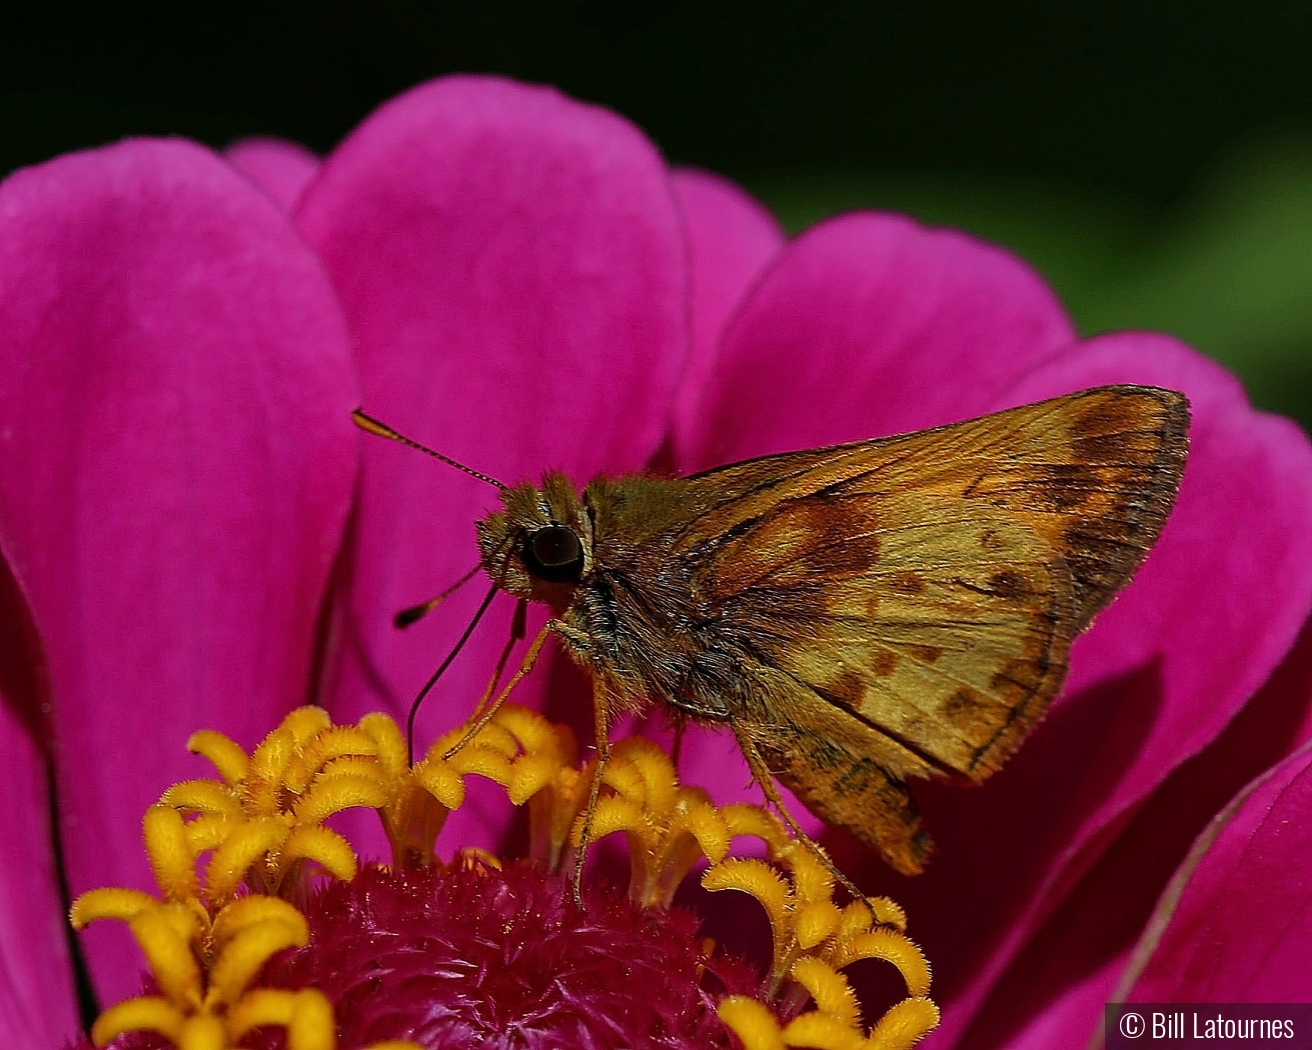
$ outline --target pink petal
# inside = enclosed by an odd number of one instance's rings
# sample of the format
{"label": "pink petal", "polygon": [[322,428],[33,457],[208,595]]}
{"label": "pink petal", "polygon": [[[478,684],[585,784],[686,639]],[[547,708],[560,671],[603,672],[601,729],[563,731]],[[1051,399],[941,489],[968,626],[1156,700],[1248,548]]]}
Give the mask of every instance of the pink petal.
{"label": "pink petal", "polygon": [[1125,998],[1115,988],[1126,982],[1125,967],[1173,873],[1189,853],[1195,838],[1240,789],[1307,739],[1307,720],[1312,711],[1312,620],[1304,628],[1296,645],[1267,683],[1204,752],[1181,765],[1134,816],[1129,825],[1036,934],[994,989],[961,1045],[967,1047],[1041,1047],[1055,1045],[1084,1045],[1097,1027],[1106,1002]]}
{"label": "pink petal", "polygon": [[1134,967],[1139,973],[1125,1001],[1233,1002],[1306,1002],[1312,999],[1312,822],[1312,747],[1308,745],[1250,784],[1201,836],[1158,909]]}
{"label": "pink petal", "polygon": [[[317,612],[348,508],[358,444],[348,413],[357,396],[340,313],[320,265],[279,208],[210,152],[188,142],[140,140],[62,158],[13,176],[0,187],[0,408],[6,469],[0,477],[0,541],[27,596],[49,660],[61,824],[71,892],[108,884],[153,888],[140,844],[141,813],[171,781],[210,772],[182,749],[190,731],[213,726],[250,746],[309,691]],[[103,923],[86,938],[97,988],[106,1001],[135,990],[140,956],[117,924]]]}
{"label": "pink petal", "polygon": [[67,945],[66,910],[60,890],[52,839],[45,743],[49,730],[41,713],[39,644],[24,600],[4,558],[0,557],[0,708],[0,752],[5,758],[4,790],[0,794],[0,838],[6,845],[0,857],[0,1047],[57,1047],[76,1036],[79,1029],[72,970]]}
{"label": "pink petal", "polygon": [[298,143],[282,139],[263,137],[249,137],[234,142],[223,151],[223,158],[250,178],[288,211],[294,211],[306,188],[318,172],[321,165],[319,156]]}
{"label": "pink petal", "polygon": [[1074,338],[1073,330],[1052,293],[1030,269],[1008,253],[952,231],[927,230],[902,217],[857,212],[820,224],[793,242],[755,290],[725,336],[722,355],[702,391],[694,417],[682,420],[675,447],[681,470],[696,470],[748,457],[923,428],[980,414],[1023,372]]}
{"label": "pink petal", "polygon": [[[302,204],[297,220],[330,269],[358,341],[366,410],[431,447],[511,484],[534,479],[553,467],[585,480],[600,470],[633,470],[660,445],[687,347],[688,287],[681,224],[660,156],[634,127],[610,112],[569,100],[555,91],[488,77],[450,77],[416,88],[375,112],[330,158]],[[484,578],[404,635],[391,627],[393,613],[441,591],[477,563],[473,520],[499,506],[494,489],[400,446],[369,437],[341,636],[347,640],[331,683],[334,708],[343,718],[377,706],[401,714],[463,628],[487,583]],[[421,716],[420,747],[465,716],[485,686],[505,637],[511,603],[500,599]],[[542,667],[516,692],[517,701],[534,703],[550,677]],[[462,809],[460,821],[482,819]]]}
{"label": "pink petal", "polygon": [[1312,516],[1312,447],[1294,424],[1252,411],[1234,377],[1167,337],[1127,334],[1096,339],[1039,368],[1000,400],[998,406],[1032,401],[1083,387],[1117,381],[1153,383],[1186,391],[1192,403],[1191,455],[1179,501],[1159,544],[1133,583],[1074,647],[1069,682],[1046,721],[1001,774],[979,791],[963,793],[929,784],[921,793],[928,827],[939,842],[940,857],[923,879],[891,889],[912,915],[925,915],[924,946],[936,963],[937,988],[947,1002],[942,1038],[948,1043],[962,1030],[1024,944],[1119,832],[1130,814],[1173,770],[1216,738],[1288,651],[1312,604],[1312,550],[1301,539]]}
{"label": "pink petal", "polygon": [[676,408],[677,432],[690,427],[704,388],[714,366],[723,332],[765,269],[784,247],[784,235],[777,221],[760,203],[725,178],[696,169],[679,169],[671,177],[687,230],[691,260],[693,316],[691,353],[680,386]]}

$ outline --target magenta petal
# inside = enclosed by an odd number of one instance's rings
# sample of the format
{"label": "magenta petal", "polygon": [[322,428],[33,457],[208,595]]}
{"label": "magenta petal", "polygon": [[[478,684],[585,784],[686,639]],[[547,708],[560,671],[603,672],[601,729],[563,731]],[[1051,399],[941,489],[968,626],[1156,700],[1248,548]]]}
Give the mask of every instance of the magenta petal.
{"label": "magenta petal", "polygon": [[[5,469],[0,475],[0,541],[27,596],[48,657],[61,829],[72,893],[107,884],[153,888],[139,840],[142,813],[172,781],[209,772],[183,745],[194,729],[213,726],[251,747],[280,715],[308,695],[317,612],[348,508],[358,444],[348,413],[357,396],[341,316],[323,270],[282,210],[209,151],[188,142],[141,140],[67,157],[16,174],[0,186],[0,409]],[[93,978],[106,1001],[135,990],[140,956],[117,924],[103,923],[87,936]]]}
{"label": "magenta petal", "polygon": [[1248,786],[1201,836],[1160,905],[1133,969],[1140,972],[1124,1001],[1237,1002],[1312,1002],[1312,820],[1312,746],[1305,747]]}
{"label": "magenta petal", "polygon": [[[569,100],[555,91],[486,77],[452,77],[421,86],[378,110],[331,156],[303,202],[297,219],[332,273],[358,341],[366,410],[427,445],[511,484],[539,477],[545,468],[560,468],[583,480],[601,470],[633,470],[648,460],[663,438],[688,340],[687,273],[681,223],[660,156],[634,127],[610,112]],[[477,563],[473,519],[499,505],[495,490],[407,449],[370,437],[364,447],[364,474],[342,635],[349,643],[332,681],[335,711],[346,718],[377,706],[400,714],[464,627],[486,579],[402,635],[391,626],[393,613],[440,592]],[[424,714],[420,744],[466,715],[483,689],[506,636],[509,602],[494,604],[489,620],[451,670]],[[548,676],[540,668],[516,695],[524,703],[541,694]]]}
{"label": "magenta petal", "polygon": [[[926,944],[946,999],[945,1040],[959,1033],[1029,937],[1106,847],[1132,811],[1182,762],[1201,751],[1245,704],[1288,650],[1312,607],[1312,550],[1304,540],[1312,511],[1312,447],[1293,423],[1255,412],[1233,377],[1168,337],[1127,334],[1100,338],[1062,355],[1023,380],[998,404],[1021,403],[1112,381],[1147,382],[1184,390],[1192,401],[1191,455],[1178,503],[1158,546],[1133,583],[1074,646],[1069,684],[1044,723],[1003,772],[979,791],[964,793],[929,785],[923,793],[928,826],[941,845],[941,855],[924,878],[894,891],[913,914],[927,914]],[[981,917],[965,923],[962,908]]]}
{"label": "magenta petal", "polygon": [[42,745],[49,733],[40,712],[41,654],[25,602],[5,560],[0,555],[0,752],[5,760],[4,790],[0,792],[0,840],[6,844],[0,856],[0,1047],[58,1047],[78,1033],[78,1021],[63,902],[55,862],[46,756]]}
{"label": "magenta petal", "polygon": [[288,211],[294,211],[306,188],[318,172],[321,165],[319,156],[298,143],[281,139],[262,137],[252,137],[239,140],[226,148],[222,154],[227,161],[250,178]]}
{"label": "magenta petal", "polygon": [[675,438],[681,470],[701,469],[747,457],[923,428],[983,413],[1018,376],[1075,337],[1057,300],[1034,272],[1008,253],[956,232],[926,229],[902,217],[860,212],[822,223],[793,242],[758,286],[725,336],[723,351],[703,390],[695,416]]}
{"label": "magenta petal", "polygon": [[784,247],[784,234],[771,212],[727,179],[698,169],[678,169],[672,174],[672,181],[686,227],[691,260],[693,317],[691,354],[680,386],[676,406],[675,432],[681,433],[689,428],[717,356],[723,332],[766,267]]}
{"label": "magenta petal", "polygon": [[1176,770],[1136,813],[1129,825],[1037,932],[991,993],[961,1046],[1009,1048],[1086,1044],[1101,1019],[1103,1004],[1123,997],[1114,990],[1131,982],[1124,975],[1126,965],[1172,875],[1189,853],[1194,839],[1248,782],[1288,755],[1291,749],[1307,739],[1309,716],[1312,712],[1312,625],[1310,621],[1282,665],[1211,746]]}

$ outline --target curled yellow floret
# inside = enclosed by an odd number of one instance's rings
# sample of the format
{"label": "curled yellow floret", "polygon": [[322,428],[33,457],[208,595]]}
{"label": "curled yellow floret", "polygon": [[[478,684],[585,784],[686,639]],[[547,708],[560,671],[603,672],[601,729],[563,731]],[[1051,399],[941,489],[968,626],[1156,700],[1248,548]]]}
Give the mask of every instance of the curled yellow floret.
{"label": "curled yellow floret", "polygon": [[308,706],[296,709],[248,755],[232,740],[214,731],[197,732],[189,739],[188,748],[212,761],[219,779],[192,779],[171,786],[147,815],[142,829],[153,874],[165,900],[200,899],[211,912],[231,902],[244,889],[296,898],[304,894],[310,873],[322,869],[339,878],[352,878],[358,864],[349,843],[322,824],[330,816],[351,807],[381,808],[388,801],[387,778],[377,757],[381,749],[376,736],[358,726],[334,726],[324,710]]}
{"label": "curled yellow floret", "polygon": [[[123,890],[98,890],[82,896],[74,905],[74,917],[79,926],[98,917],[126,918],[154,976],[160,994],[128,999],[105,1011],[92,1028],[92,1039],[100,1047],[128,1031],[156,1031],[182,1050],[236,1050],[253,1027],[272,1025],[287,1029],[287,1047],[302,1050],[334,1050],[335,1025],[331,1003],[317,990],[288,991],[249,987],[270,959],[281,950],[306,944],[310,933],[304,917],[293,905],[277,897],[248,894],[219,909],[212,919],[206,910],[183,902],[164,903]],[[414,1050],[413,1044],[395,1041],[378,1045],[373,1050]]]}
{"label": "curled yellow floret", "polygon": [[[594,840],[618,831],[627,836],[631,862],[629,898],[643,907],[668,907],[684,878],[703,857],[715,862],[724,859],[734,833],[729,822],[703,789],[680,785],[671,759],[658,745],[646,738],[634,737],[617,743],[602,774],[602,789],[589,831]],[[585,818],[577,816],[571,835],[572,846],[580,847]]]}
{"label": "curled yellow floret", "polygon": [[[736,890],[755,896],[767,915],[774,938],[771,973],[765,984],[765,998],[779,1005],[787,1017],[808,999],[813,1006],[782,1026],[773,1012],[726,999],[719,1012],[749,1050],[759,1047],[812,1047],[827,1050],[910,1047],[939,1023],[937,1008],[928,997],[931,970],[921,950],[905,935],[905,913],[888,898],[861,899],[841,908],[832,899],[836,881],[832,872],[808,845],[780,837],[781,830],[756,815],[739,813],[733,825],[763,839],[775,861],[789,870],[787,879],[772,863],[735,857],[710,866],[703,878],[703,886],[711,891]],[[879,957],[896,966],[907,988],[907,997],[885,1013],[869,1033],[864,1030],[857,999],[841,970],[855,960]]]}
{"label": "curled yellow floret", "polygon": [[[383,787],[385,798],[377,808],[393,851],[393,863],[397,866],[420,866],[435,863],[434,843],[449,813],[464,803],[465,794],[464,777],[479,775],[502,785],[518,804],[527,786],[531,795],[548,779],[532,743],[550,723],[530,711],[506,704],[471,736],[468,726],[456,728],[433,743],[421,760],[410,766],[405,739],[393,720],[382,714],[366,715],[358,727],[372,742],[376,751],[372,774]],[[363,769],[358,763],[346,767],[339,758],[327,767],[329,771],[359,776]]]}
{"label": "curled yellow floret", "polygon": [[[774,938],[773,962],[759,998],[725,997],[719,1014],[748,1050],[812,1047],[827,1050],[894,1050],[911,1047],[938,1023],[927,960],[906,934],[906,914],[886,897],[835,903],[835,871],[812,843],[794,841],[779,819],[758,805],[715,806],[705,790],[680,784],[672,760],[659,746],[641,737],[618,742],[600,775],[596,759],[581,763],[572,731],[508,703],[441,737],[412,765],[406,739],[391,717],[367,714],[356,726],[337,726],[316,706],[295,710],[249,754],[220,732],[200,731],[187,744],[213,764],[219,776],[175,784],[143,818],[143,838],[160,897],[125,889],[93,890],[74,902],[69,918],[77,929],[100,917],[127,921],[153,972],[159,994],[135,997],[105,1011],[91,1032],[98,1046],[134,1029],[157,1032],[183,1050],[237,1050],[257,1027],[282,1027],[290,1050],[336,1050],[333,1007],[319,991],[252,987],[273,955],[307,943],[309,927],[299,908],[315,871],[350,880],[360,865],[351,844],[324,821],[349,807],[378,811],[399,867],[438,864],[434,843],[449,814],[465,801],[465,777],[479,775],[502,786],[513,804],[530,807],[531,857],[555,871],[574,869],[586,825],[592,838],[623,832],[631,857],[630,899],[642,907],[667,907],[685,876],[706,858],[703,886],[749,893],[762,904]],[[908,993],[867,1031],[843,967],[872,957],[897,967]],[[762,841],[768,860],[730,858],[730,845],[744,835]],[[457,851],[451,864],[500,867],[498,858],[479,850]],[[416,1050],[405,1041],[389,1041],[371,1050]]]}
{"label": "curled yellow floret", "polygon": [[790,1048],[812,1048],[816,1050],[909,1050],[938,1025],[940,1017],[938,1008],[932,1001],[922,998],[909,998],[890,1008],[868,1034],[848,1023],[841,1017],[817,1009],[800,1014],[784,1026],[769,1008],[758,1000],[743,996],[728,996],[717,1006],[720,1019],[738,1036],[745,1050],[786,1050]]}

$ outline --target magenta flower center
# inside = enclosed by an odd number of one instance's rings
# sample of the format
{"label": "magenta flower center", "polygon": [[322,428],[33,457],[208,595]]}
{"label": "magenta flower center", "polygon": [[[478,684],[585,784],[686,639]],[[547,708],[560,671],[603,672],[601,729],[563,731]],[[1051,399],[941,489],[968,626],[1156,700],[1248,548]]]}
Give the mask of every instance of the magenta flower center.
{"label": "magenta flower center", "polygon": [[745,964],[704,954],[695,936],[698,920],[688,912],[638,909],[617,892],[589,887],[582,912],[571,901],[568,881],[528,864],[512,864],[501,871],[476,864],[396,871],[370,865],[354,881],[329,884],[305,909],[312,933],[309,944],[270,964],[268,983],[286,988],[319,987],[333,1001],[343,1048],[394,1038],[410,1038],[425,1047],[562,1048],[605,1046],[729,1047],[728,1031],[716,1015],[712,991],[753,994],[760,981]]}

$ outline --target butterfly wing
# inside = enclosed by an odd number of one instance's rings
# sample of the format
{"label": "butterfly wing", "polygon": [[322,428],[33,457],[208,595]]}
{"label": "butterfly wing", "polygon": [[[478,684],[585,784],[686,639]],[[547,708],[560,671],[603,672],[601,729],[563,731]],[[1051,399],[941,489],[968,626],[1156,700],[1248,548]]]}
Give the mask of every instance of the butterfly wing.
{"label": "butterfly wing", "polygon": [[702,647],[738,655],[726,718],[818,816],[848,828],[880,850],[897,870],[919,871],[929,850],[904,781],[910,775],[982,780],[995,771],[1034,725],[1062,683],[1071,640],[1129,579],[1161,531],[1177,491],[1187,448],[1188,407],[1182,395],[1149,387],[1101,387],[963,423],[904,436],[750,461],[687,479],[693,515],[668,534],[673,562],[691,566],[690,589],[704,618]]}
{"label": "butterfly wing", "polygon": [[1181,395],[1152,387],[1104,387],[925,432],[753,460],[675,481],[638,477],[591,483],[585,494],[594,536],[594,569],[565,614],[567,645],[620,705],[654,698],[692,716],[730,723],[758,773],[764,763],[820,817],[854,831],[902,872],[920,871],[929,849],[905,781],[912,776],[983,781],[1014,751],[1060,687],[1072,639],[1128,580],[1156,539],[1175,498],[1186,455],[1187,404]]}

